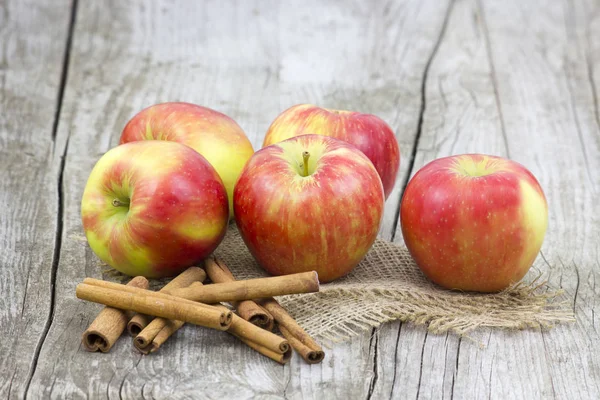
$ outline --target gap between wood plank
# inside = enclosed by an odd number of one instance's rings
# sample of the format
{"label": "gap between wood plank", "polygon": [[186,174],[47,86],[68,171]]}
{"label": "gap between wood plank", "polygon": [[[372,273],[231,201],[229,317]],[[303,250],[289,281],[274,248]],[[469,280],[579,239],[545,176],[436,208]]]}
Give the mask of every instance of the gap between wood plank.
{"label": "gap between wood plank", "polygon": [[370,384],[366,400],[370,400],[373,394],[376,384],[378,380],[377,364],[378,358],[378,337],[377,328],[372,328],[371,345],[374,350],[373,353],[373,377]]}
{"label": "gap between wood plank", "polygon": [[[62,243],[64,205],[63,186],[63,178],[69,141],[68,137],[60,159],[57,183],[58,205],[56,225],[55,243],[51,267],[50,288],[50,311],[40,339],[35,349],[34,355],[28,378],[25,387],[25,399],[27,399],[30,386],[37,367],[40,353],[49,331],[54,317],[56,276],[59,262]],[[77,9],[77,4],[78,0],[73,0],[71,10],[62,67],[62,71],[59,86],[56,109],[55,118],[52,129],[52,139],[53,143],[52,152],[54,155],[55,150],[58,125],[64,94],[64,88],[66,83],[70,58],[70,53]]]}
{"label": "gap between wood plank", "polygon": [[[445,34],[449,19],[450,14],[455,0],[450,0],[440,31],[440,33],[433,48],[430,56],[425,65],[421,85],[421,104],[419,112],[419,116],[417,126],[417,130],[413,146],[409,160],[409,165],[405,179],[402,186],[402,192],[403,194],[410,180],[414,166],[417,151],[422,131],[425,110],[426,108],[426,84],[430,67],[438,51],[440,45]],[[394,224],[392,228],[392,233],[390,241],[394,241],[396,234],[400,217],[400,213],[402,198],[401,194],[394,219]]]}
{"label": "gap between wood plank", "polygon": [[423,370],[423,361],[425,352],[425,348],[428,336],[428,330],[426,330],[424,339],[421,351],[421,359],[419,371],[419,376],[417,388],[417,393],[416,397],[418,400],[420,393]]}
{"label": "gap between wood plank", "polygon": [[[399,342],[402,330],[403,323],[401,322],[400,322],[395,346],[394,355],[394,361],[398,360],[397,359]],[[396,382],[397,368],[397,362],[394,362],[394,372],[390,393],[390,395],[389,399],[392,400],[393,398],[393,390]]]}
{"label": "gap between wood plank", "polygon": [[498,90],[498,82],[492,55],[491,50],[491,46],[487,24],[481,0],[476,0],[477,4],[477,10],[481,18],[481,24],[484,40],[486,53],[490,70],[491,79],[494,93],[495,101],[498,112],[500,125],[507,158],[510,159],[510,153],[502,108],[500,101]]}
{"label": "gap between wood plank", "polygon": [[458,374],[459,361],[460,357],[460,350],[462,339],[463,338],[459,336],[457,347],[457,353],[455,365],[455,368],[452,381],[450,397],[450,400],[454,400],[454,392],[455,382],[457,378]]}
{"label": "gap between wood plank", "polygon": [[[62,109],[62,105],[68,72],[73,33],[77,9],[78,0],[72,0],[71,15],[70,14],[69,24],[66,42],[66,46],[62,66],[62,71],[59,83],[56,105],[55,117],[52,128],[52,143],[53,141],[52,155],[55,151],[57,133],[60,114]],[[62,179],[62,168],[60,171]]]}
{"label": "gap between wood plank", "polygon": [[[415,164],[416,156],[422,132],[425,112],[426,108],[426,90],[429,71],[445,35],[450,17],[454,4],[454,0],[450,0],[448,7],[443,20],[439,35],[435,43],[430,56],[426,63],[421,84],[421,104],[417,126],[417,130],[414,143],[409,161],[409,166],[407,170],[407,174],[403,183],[402,193],[405,190],[412,175]],[[402,197],[401,195],[394,220],[394,225],[392,231],[391,241],[394,241],[398,227]],[[419,381],[417,392],[417,399],[419,395],[421,374],[422,374],[423,353],[427,337],[426,332],[421,355],[421,365]],[[397,355],[401,329],[404,322],[400,322],[398,336],[394,351]],[[396,381],[396,369],[390,392],[390,398],[392,397]],[[373,384],[366,399],[370,399],[374,388]]]}

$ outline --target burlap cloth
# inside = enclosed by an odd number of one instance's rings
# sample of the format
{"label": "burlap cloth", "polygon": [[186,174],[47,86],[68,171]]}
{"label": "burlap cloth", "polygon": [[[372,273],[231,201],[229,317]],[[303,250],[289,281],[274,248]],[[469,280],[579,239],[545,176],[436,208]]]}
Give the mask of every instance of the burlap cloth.
{"label": "burlap cloth", "polygon": [[[384,240],[377,240],[365,258],[349,275],[334,282],[322,285],[319,293],[277,297],[279,301],[306,331],[317,338],[338,342],[392,320],[409,321],[419,325],[426,325],[432,333],[441,333],[449,331],[462,335],[478,327],[489,327],[511,329],[548,328],[559,322],[574,321],[573,311],[565,299],[561,299],[561,291],[551,290],[537,279],[522,283],[496,294],[484,294],[464,293],[445,290],[431,283],[420,271],[404,246],[396,245]],[[214,254],[225,262],[238,280],[267,276],[248,251],[235,225],[231,224],[226,237]]]}

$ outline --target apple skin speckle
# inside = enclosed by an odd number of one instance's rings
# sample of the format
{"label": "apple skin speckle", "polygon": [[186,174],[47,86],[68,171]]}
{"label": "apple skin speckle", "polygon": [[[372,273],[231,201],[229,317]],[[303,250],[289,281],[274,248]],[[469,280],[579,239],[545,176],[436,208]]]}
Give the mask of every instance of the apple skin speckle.
{"label": "apple skin speckle", "polygon": [[446,288],[471,291],[492,292],[499,291],[520,280],[529,269],[541,248],[548,221],[547,203],[543,192],[535,177],[524,167],[516,162],[492,156],[471,154],[442,158],[431,162],[418,171],[408,184],[402,200],[400,216],[403,236],[408,249],[423,272],[434,282]]}

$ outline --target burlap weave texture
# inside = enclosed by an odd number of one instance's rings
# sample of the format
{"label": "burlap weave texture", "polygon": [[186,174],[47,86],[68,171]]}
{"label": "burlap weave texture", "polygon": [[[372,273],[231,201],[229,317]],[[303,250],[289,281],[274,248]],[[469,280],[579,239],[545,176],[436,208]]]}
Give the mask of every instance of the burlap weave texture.
{"label": "burlap weave texture", "polygon": [[[548,328],[557,323],[574,321],[573,311],[565,301],[560,301],[560,292],[550,290],[538,280],[522,283],[500,293],[492,294],[463,293],[445,290],[433,284],[421,273],[405,247],[378,239],[363,261],[347,276],[334,282],[322,285],[319,293],[278,297],[281,303],[312,336],[336,342],[343,341],[357,334],[392,320],[408,321],[421,325],[427,325],[429,330],[434,333],[453,332],[461,335],[479,327],[489,327],[511,329]],[[224,240],[214,254],[227,264],[237,279],[246,279],[267,276],[248,251],[236,227],[232,224]]]}

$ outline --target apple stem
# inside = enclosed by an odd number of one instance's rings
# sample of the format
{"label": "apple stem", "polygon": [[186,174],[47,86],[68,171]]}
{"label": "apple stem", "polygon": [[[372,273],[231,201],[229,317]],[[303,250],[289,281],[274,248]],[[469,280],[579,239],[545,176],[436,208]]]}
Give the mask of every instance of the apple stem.
{"label": "apple stem", "polygon": [[113,198],[112,205],[115,207],[125,206],[129,206],[129,203],[127,202],[123,202],[116,198],[114,200]]}
{"label": "apple stem", "polygon": [[308,162],[310,155],[311,154],[307,151],[304,151],[302,154],[303,159],[304,175],[303,175],[304,177],[309,176],[308,166]]}

